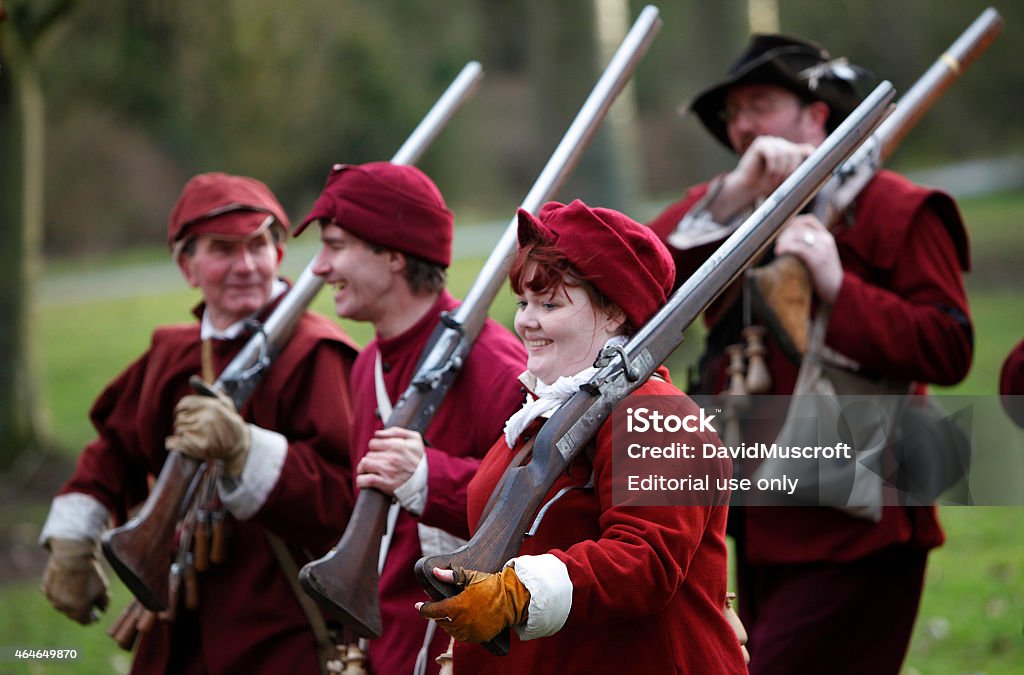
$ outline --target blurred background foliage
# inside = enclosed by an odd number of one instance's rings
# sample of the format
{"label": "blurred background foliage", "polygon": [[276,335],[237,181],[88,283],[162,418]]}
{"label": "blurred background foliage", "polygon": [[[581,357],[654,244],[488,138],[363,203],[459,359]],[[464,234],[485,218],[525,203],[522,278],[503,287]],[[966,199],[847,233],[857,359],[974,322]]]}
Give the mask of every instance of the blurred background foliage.
{"label": "blurred background foliage", "polygon": [[[76,3],[35,52],[46,100],[47,159],[44,246],[49,255],[68,255],[162,242],[167,212],[190,175],[213,169],[255,175],[270,184],[296,219],[306,212],[332,163],[387,159],[465,62],[477,58],[487,74],[479,94],[453,122],[421,164],[440,185],[460,220],[507,215],[527,190],[609,56],[599,40],[601,21],[621,34],[642,5],[621,0],[432,0],[309,0],[288,5],[266,0],[222,1],[96,0]],[[639,69],[630,95],[628,132],[612,142],[599,139],[565,193],[630,210],[641,199],[673,196],[684,186],[728,166],[731,157],[707,137],[694,118],[679,117],[677,108],[701,87],[717,79],[746,43],[748,0],[675,0],[660,5],[664,26]],[[925,0],[848,0],[824,3],[801,0],[779,0],[778,17],[782,31],[813,38],[905,90],[984,7],[984,2],[936,3]],[[925,119],[893,160],[896,167],[917,167],[1019,151],[1023,143],[1020,116],[1024,63],[1013,52],[1024,4],[1001,6],[1007,32]],[[7,0],[12,16],[27,0]]]}

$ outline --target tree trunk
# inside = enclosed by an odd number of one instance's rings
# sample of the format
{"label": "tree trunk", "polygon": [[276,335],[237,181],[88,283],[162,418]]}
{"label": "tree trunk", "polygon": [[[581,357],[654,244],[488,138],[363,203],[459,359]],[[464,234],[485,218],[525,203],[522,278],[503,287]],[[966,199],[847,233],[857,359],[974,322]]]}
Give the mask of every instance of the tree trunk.
{"label": "tree trunk", "polygon": [[38,271],[43,222],[45,121],[42,87],[31,50],[32,31],[9,20],[0,24],[0,172],[0,216],[4,238],[0,251],[0,315],[3,319],[0,335],[0,469],[8,469],[22,453],[41,444],[46,432],[41,402],[31,306],[35,279]]}
{"label": "tree trunk", "polygon": [[[538,125],[536,152],[540,157],[549,156],[583,104],[632,20],[625,0],[565,0],[556,5],[538,0],[528,0],[530,23],[526,38],[529,79],[536,87],[536,106]],[[590,205],[615,208],[629,212],[634,208],[637,150],[635,141],[625,128],[634,122],[629,110],[632,88],[627,88],[586,151],[574,175],[555,198],[566,202],[579,197]],[[597,14],[606,12],[617,8],[624,19],[616,26],[613,17],[603,16],[605,30],[598,31]]]}

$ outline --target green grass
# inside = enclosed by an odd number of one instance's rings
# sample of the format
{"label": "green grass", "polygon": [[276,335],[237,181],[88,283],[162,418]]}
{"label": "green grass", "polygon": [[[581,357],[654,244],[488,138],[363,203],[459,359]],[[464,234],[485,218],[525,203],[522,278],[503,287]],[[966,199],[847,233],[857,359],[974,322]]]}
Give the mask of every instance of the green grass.
{"label": "green grass", "polygon": [[949,541],[930,555],[924,596],[905,670],[906,674],[939,675],[963,675],[971,673],[1002,674],[1008,675],[1020,673],[1024,658],[1024,537],[1024,508],[994,507],[944,507],[940,514]]}
{"label": "green grass", "polygon": [[92,675],[110,673],[127,673],[130,667],[131,655],[117,647],[111,638],[106,636],[106,631],[121,610],[128,605],[131,597],[127,589],[116,580],[112,585],[111,611],[101,617],[100,622],[87,626],[81,626],[53,610],[37,588],[37,583],[22,583],[0,586],[0,607],[5,608],[0,614],[0,644],[10,647],[72,649],[78,651],[76,659],[67,661],[31,661],[22,663],[0,662],[0,675],[55,673],[81,675]]}
{"label": "green grass", "polygon": [[[942,507],[941,516],[948,533],[948,543],[932,555],[923,604],[905,672],[922,674],[1017,673],[1024,662],[1024,537],[1024,508]],[[152,328],[162,323],[188,321],[197,296],[182,285],[182,290],[112,299],[42,303],[36,310],[39,352],[54,438],[67,457],[74,457],[93,434],[86,413],[101,388],[146,348]],[[975,362],[967,379],[949,392],[994,395],[1003,358],[1024,333],[1024,278],[1019,269],[1024,256],[1024,238],[1019,233],[1019,223],[1024,222],[1024,195],[1023,191],[960,202],[971,232],[975,265],[968,286],[977,335]],[[0,586],[0,641],[3,645],[76,648],[83,654],[76,663],[23,665],[0,662],[0,673],[107,673],[127,669],[127,659],[103,633],[126,602],[129,594],[115,579],[112,615],[105,616],[98,626],[80,627],[54,612],[38,592],[36,580]],[[696,327],[687,341],[669,360],[677,383],[684,384],[686,366],[695,360],[702,339]],[[483,260],[456,262],[451,271],[450,287],[460,296],[469,288]],[[48,266],[48,274],[76,278],[90,274],[91,266],[116,264],[94,259]],[[37,529],[44,508],[27,504],[16,515],[6,511],[0,527],[28,523]],[[507,290],[499,294],[491,315],[509,325],[515,309]],[[165,259],[165,254],[134,251],[118,259],[117,265]],[[370,339],[368,327],[346,321],[344,326],[361,345]],[[329,292],[321,292],[312,308],[333,317]]]}

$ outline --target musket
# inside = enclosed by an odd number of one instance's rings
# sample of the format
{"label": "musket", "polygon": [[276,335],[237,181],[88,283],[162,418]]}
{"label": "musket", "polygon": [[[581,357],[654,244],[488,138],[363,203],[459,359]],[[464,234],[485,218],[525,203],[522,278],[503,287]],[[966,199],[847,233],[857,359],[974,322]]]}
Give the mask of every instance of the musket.
{"label": "musket", "polygon": [[[380,637],[382,626],[378,593],[379,582],[378,563],[391,497],[372,489],[362,489],[346,530],[336,547],[321,559],[308,564],[300,570],[300,581],[306,591],[360,637]],[[461,305],[452,314],[443,314],[435,336],[409,385],[385,423],[385,427],[396,426],[424,432],[455,379],[486,319],[489,306],[504,284],[516,254],[517,218],[513,217]],[[569,175],[616,97],[626,84],[660,26],[657,7],[647,6],[641,12],[521,205],[525,209],[535,211],[556,192]]]}
{"label": "musket", "polygon": [[682,341],[684,331],[733,280],[769,245],[787,220],[810,200],[844,158],[864,141],[882,118],[894,94],[892,85],[883,81],[838,128],[813,152],[671,297],[667,303],[621,348],[604,349],[595,364],[599,370],[548,419],[535,438],[532,460],[524,466],[510,469],[498,490],[498,498],[468,543],[451,553],[420,558],[414,569],[420,582],[434,600],[455,595],[458,589],[435,578],[431,569],[456,567],[495,572],[519,553],[522,542],[552,485],[589,443],[620,402],[643,383]]}
{"label": "musket", "polygon": [[[995,9],[989,8],[982,12],[940,57],[927,70],[899,100],[894,110],[867,141],[854,153],[821,191],[811,210],[825,226],[834,231],[849,207],[880,170],[905,137],[946,91],[989,47],[1003,30],[1003,20]],[[805,289],[811,289],[810,275],[806,267],[795,255],[785,255],[776,259],[769,264],[751,271],[752,278],[749,282],[756,292],[758,279],[782,278]],[[777,315],[765,298],[755,297],[755,303],[779,334],[781,329]],[[800,345],[791,345],[792,336],[781,334],[780,338],[786,350],[802,352],[803,337],[794,341]],[[786,273],[776,272],[773,268],[786,267]],[[809,290],[799,295],[809,298]]]}
{"label": "musket", "polygon": [[[111,529],[102,535],[102,548],[109,563],[128,588],[147,609],[159,612],[168,608],[169,567],[175,556],[175,528],[187,511],[191,496],[195,493],[200,463],[171,448],[150,494],[138,513],[122,526]],[[301,316],[323,285],[323,279],[312,272],[315,260],[309,263],[279,304],[218,377],[213,387],[228,395],[239,410],[263,380],[268,369],[289,339]],[[392,158],[395,164],[415,164],[458,109],[475,91],[482,76],[482,67],[474,61],[467,64]]]}

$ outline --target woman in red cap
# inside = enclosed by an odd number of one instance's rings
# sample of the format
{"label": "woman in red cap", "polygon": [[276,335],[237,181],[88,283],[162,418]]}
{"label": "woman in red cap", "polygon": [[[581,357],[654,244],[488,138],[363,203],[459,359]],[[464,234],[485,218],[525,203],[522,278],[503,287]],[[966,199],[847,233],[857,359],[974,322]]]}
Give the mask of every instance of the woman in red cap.
{"label": "woman in red cap", "polygon": [[[722,613],[726,590],[725,526],[728,494],[699,506],[648,506],[624,504],[613,498],[613,424],[604,423],[592,448],[579,456],[546,495],[543,519],[500,573],[491,575],[468,570],[433,570],[438,579],[466,586],[463,592],[447,600],[419,605],[422,617],[435,620],[459,641],[454,660],[457,672],[568,673],[734,673],[746,671],[740,643]],[[530,394],[524,407],[508,420],[504,436],[493,445],[469,487],[469,522],[474,531],[502,475],[550,414],[596,372],[592,364],[604,347],[622,344],[666,302],[675,271],[669,252],[651,231],[614,210],[590,208],[578,200],[570,204],[548,203],[537,216],[519,211],[519,252],[510,276],[519,307],[514,325],[528,352],[528,370],[520,377]],[[698,412],[697,405],[672,385],[663,366],[629,397],[650,396],[682,414]],[[485,642],[510,626],[514,634],[508,656],[500,658],[469,642]],[[719,443],[715,433],[675,434],[671,440],[693,444]],[[700,464],[710,478],[731,475],[728,459]]]}

